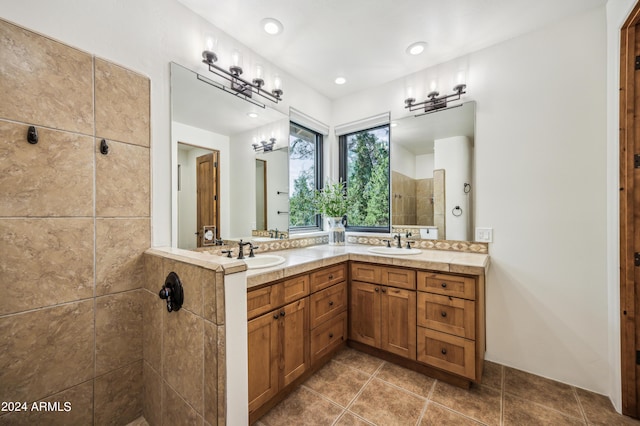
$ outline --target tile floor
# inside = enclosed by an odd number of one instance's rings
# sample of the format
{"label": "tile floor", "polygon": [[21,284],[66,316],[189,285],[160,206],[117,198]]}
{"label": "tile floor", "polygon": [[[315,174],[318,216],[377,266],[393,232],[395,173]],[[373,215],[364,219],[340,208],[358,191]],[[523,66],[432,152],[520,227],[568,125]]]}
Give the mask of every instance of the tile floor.
{"label": "tile floor", "polygon": [[311,377],[285,400],[262,417],[256,424],[260,426],[314,425],[555,425],[640,425],[638,421],[620,415],[615,412],[608,398],[567,385],[486,361],[482,385],[472,386],[470,390],[463,390],[346,347],[324,367]]}

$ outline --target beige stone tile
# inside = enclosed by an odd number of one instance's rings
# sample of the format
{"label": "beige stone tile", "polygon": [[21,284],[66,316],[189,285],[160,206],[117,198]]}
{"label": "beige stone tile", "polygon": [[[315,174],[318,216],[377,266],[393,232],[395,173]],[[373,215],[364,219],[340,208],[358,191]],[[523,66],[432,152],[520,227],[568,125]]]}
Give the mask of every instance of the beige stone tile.
{"label": "beige stone tile", "polygon": [[143,389],[142,393],[143,407],[143,416],[150,426],[161,426],[162,420],[162,397],[163,381],[159,374],[145,361],[143,364]]}
{"label": "beige stone tile", "polygon": [[218,424],[222,425],[226,424],[226,348],[226,330],[224,325],[222,325],[217,327],[217,337],[218,341],[217,346],[218,383],[217,387],[218,391]]}
{"label": "beige stone tile", "polygon": [[102,59],[96,58],[95,63],[96,135],[101,138],[130,143],[147,147],[150,146],[150,83],[148,78]]}
{"label": "beige stone tile", "polygon": [[100,375],[129,364],[143,358],[143,328],[142,289],[128,292],[104,296],[96,299],[96,375]]}
{"label": "beige stone tile", "polygon": [[95,139],[96,159],[96,215],[100,217],[109,217],[113,216],[126,217],[148,217],[150,212],[150,152],[149,148],[112,141],[108,141],[109,151],[107,155],[100,154],[100,139]]}
{"label": "beige stone tile", "polygon": [[349,408],[349,410],[369,421],[373,422],[378,425],[395,425],[416,424],[426,403],[426,399],[419,397],[374,378],[371,382],[368,383],[362,392]]}
{"label": "beige stone tile", "polygon": [[157,293],[153,293],[143,289],[141,294],[143,309],[142,320],[143,340],[143,359],[154,369],[158,372],[162,372],[162,346],[163,332],[165,315],[163,314],[166,310],[166,305],[165,301],[159,298]]}
{"label": "beige stone tile", "polygon": [[578,403],[577,398],[571,386],[545,378],[511,368],[504,367],[505,380],[504,391],[529,401],[544,405],[557,410],[570,416],[578,418],[582,416]]}
{"label": "beige stone tile", "polygon": [[204,405],[204,419],[211,424],[216,424],[218,421],[218,388],[218,345],[217,326],[210,322],[204,321]]}
{"label": "beige stone tile", "polygon": [[490,387],[498,390],[502,390],[503,366],[489,361],[484,360],[484,364],[481,384],[486,387]]}
{"label": "beige stone tile", "polygon": [[328,425],[332,425],[335,420],[339,417],[343,409],[335,405],[304,387],[299,387],[286,399],[276,406],[259,420],[267,426]]}
{"label": "beige stone tile", "polygon": [[214,321],[219,325],[225,324],[225,281],[224,283],[225,277],[224,273],[220,272],[216,272],[216,321]]}
{"label": "beige stone tile", "polygon": [[0,318],[0,354],[0,401],[31,401],[38,400],[91,379],[94,372],[93,300],[87,300]]}
{"label": "beige stone tile", "polygon": [[203,413],[203,376],[204,340],[204,320],[184,309],[170,313],[165,310],[163,344],[163,377],[170,386],[177,392],[199,413]]}
{"label": "beige stone tile", "polygon": [[150,247],[150,218],[116,218],[102,219],[98,218],[96,222],[96,294],[99,296],[143,287],[144,273],[144,267],[143,252]]}
{"label": "beige stone tile", "polygon": [[163,390],[162,421],[163,425],[180,426],[192,426],[203,425],[204,421],[202,417],[176,392],[166,383],[163,383]]}
{"label": "beige stone tile", "polygon": [[631,425],[640,425],[640,421],[620,414],[616,412],[609,398],[583,389],[576,389],[577,394],[589,424],[594,425],[620,426]]}
{"label": "beige stone tile", "polygon": [[149,426],[149,423],[145,420],[146,419],[142,416],[127,424],[126,426]]}
{"label": "beige stone tile", "polygon": [[529,425],[533,426],[538,425],[542,426],[551,425],[557,426],[566,425],[585,425],[582,415],[578,418],[568,416],[558,411],[509,394],[505,394],[504,403],[504,414],[503,423],[505,426],[512,425]]}
{"label": "beige stone tile", "polygon": [[335,424],[337,426],[365,426],[374,425],[374,423],[371,423],[359,417],[352,413],[345,411],[343,414]]}
{"label": "beige stone tile", "polygon": [[331,400],[341,406],[346,408],[370,378],[370,375],[364,373],[337,362],[331,361],[307,380],[304,385]]}
{"label": "beige stone tile", "polygon": [[380,370],[376,374],[376,378],[390,383],[409,391],[421,396],[427,398],[436,380],[422,374],[399,366],[391,363],[386,362]]}
{"label": "beige stone tile", "polygon": [[4,282],[3,297],[12,303],[0,303],[0,315],[16,312],[92,297],[93,293],[93,219],[69,218],[57,218],[55,219],[0,219],[0,251],[2,255],[0,262]]}
{"label": "beige stone tile", "polygon": [[380,366],[384,362],[380,359],[351,348],[346,347],[337,353],[333,360],[337,361],[352,368],[360,370],[370,375],[374,373]]}
{"label": "beige stone tile", "polygon": [[152,254],[144,253],[144,278],[143,287],[148,290],[155,293],[157,295],[164,283],[166,277],[163,273],[164,269],[163,262],[163,258]]}
{"label": "beige stone tile", "polygon": [[459,413],[457,413],[438,404],[430,402],[421,420],[420,425],[429,426],[433,425],[444,426],[477,426],[482,424],[470,418],[466,417]]}
{"label": "beige stone tile", "polygon": [[[32,401],[28,402],[28,411],[15,412],[9,413],[0,417],[0,426],[22,426],[45,425],[49,426],[88,425],[93,424],[93,381],[90,380],[81,384],[55,394],[38,402],[42,402],[58,404],[55,411],[39,410],[33,409]],[[65,403],[71,404],[67,407]]]}
{"label": "beige stone tile", "polygon": [[97,425],[119,425],[126,424],[136,419],[142,415],[143,381],[143,361],[140,360],[122,368],[110,372],[95,379],[95,414],[94,423]]}
{"label": "beige stone tile", "polygon": [[480,386],[473,386],[469,389],[463,389],[438,381],[432,395],[431,400],[483,423],[487,425],[499,425],[500,421],[501,391],[492,388]]}
{"label": "beige stone tile", "polygon": [[0,81],[0,118],[2,118],[87,134],[93,134],[93,61],[90,55],[4,21],[0,20],[0,66],[2,77]]}
{"label": "beige stone tile", "polygon": [[8,159],[0,164],[0,216],[93,216],[93,138],[44,128],[38,129],[39,142],[33,145],[26,142],[28,125],[0,121],[0,158]]}
{"label": "beige stone tile", "polygon": [[210,297],[216,294],[209,291],[216,280],[216,271],[215,271],[186,263],[170,259],[163,259],[163,275],[159,290],[169,272],[175,272],[179,277],[183,287],[184,297],[183,308],[186,309],[199,316],[203,314],[204,296]]}

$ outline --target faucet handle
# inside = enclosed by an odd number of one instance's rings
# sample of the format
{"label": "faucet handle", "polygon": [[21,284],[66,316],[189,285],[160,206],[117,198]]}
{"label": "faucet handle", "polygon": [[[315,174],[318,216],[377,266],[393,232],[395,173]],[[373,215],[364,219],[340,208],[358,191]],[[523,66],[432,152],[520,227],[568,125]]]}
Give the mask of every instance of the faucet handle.
{"label": "faucet handle", "polygon": [[230,250],[222,250],[221,253],[223,254],[227,254],[227,256],[225,257],[231,258],[232,256],[232,249],[228,249]]}
{"label": "faucet handle", "polygon": [[391,240],[388,239],[384,239],[381,241],[386,243],[386,247],[389,248],[391,247],[390,242],[391,244]]}
{"label": "faucet handle", "polygon": [[411,241],[407,240],[406,243],[406,249],[411,249],[411,244],[415,244],[415,241]]}
{"label": "faucet handle", "polygon": [[411,237],[412,235],[413,234],[409,231],[408,231],[405,236],[407,238]]}
{"label": "faucet handle", "polygon": [[250,250],[249,257],[255,257],[254,250],[256,250],[260,248],[259,246],[255,246],[251,243],[249,243]]}

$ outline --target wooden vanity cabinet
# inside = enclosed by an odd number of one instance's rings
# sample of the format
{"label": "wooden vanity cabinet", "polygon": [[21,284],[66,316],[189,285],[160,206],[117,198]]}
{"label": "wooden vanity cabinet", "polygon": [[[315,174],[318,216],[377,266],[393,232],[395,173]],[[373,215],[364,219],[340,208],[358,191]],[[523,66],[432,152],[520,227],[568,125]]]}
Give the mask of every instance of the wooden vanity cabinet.
{"label": "wooden vanity cabinet", "polygon": [[[350,311],[350,327],[349,338],[364,344],[390,352],[408,359],[416,360],[416,310],[415,271],[354,262],[351,266]],[[369,282],[357,281],[358,277]]]}

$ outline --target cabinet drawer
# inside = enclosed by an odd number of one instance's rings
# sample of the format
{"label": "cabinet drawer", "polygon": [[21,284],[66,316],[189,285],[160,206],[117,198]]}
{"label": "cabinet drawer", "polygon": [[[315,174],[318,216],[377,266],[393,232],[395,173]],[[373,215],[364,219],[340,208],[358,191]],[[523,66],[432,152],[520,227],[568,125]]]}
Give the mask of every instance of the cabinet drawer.
{"label": "cabinet drawer", "polygon": [[379,266],[372,265],[363,263],[357,263],[353,262],[355,263],[351,263],[351,277],[350,277],[352,281],[359,281],[379,284],[381,280],[381,271]]}
{"label": "cabinet drawer", "polygon": [[475,298],[475,279],[473,278],[444,274],[426,272],[420,271],[418,275],[417,289],[423,291],[440,294],[448,296],[457,297],[474,300]]}
{"label": "cabinet drawer", "polygon": [[309,275],[303,275],[301,276],[286,280],[282,283],[283,287],[283,303],[288,303],[297,300],[306,296],[309,294]]}
{"label": "cabinet drawer", "polygon": [[310,326],[312,329],[323,323],[334,316],[338,313],[347,309],[347,287],[346,282],[342,282],[319,292],[312,294],[310,298],[311,304],[310,309],[311,321]]}
{"label": "cabinet drawer", "polygon": [[312,273],[310,275],[310,290],[312,293],[329,287],[342,281],[346,280],[346,263],[334,266],[328,267]]}
{"label": "cabinet drawer", "polygon": [[333,319],[319,326],[311,331],[311,362],[312,364],[325,355],[329,353],[347,339],[347,312],[344,311]]}
{"label": "cabinet drawer", "polygon": [[475,339],[475,302],[469,300],[439,295],[430,293],[418,292],[417,323],[420,326],[451,334],[473,340]]}
{"label": "cabinet drawer", "polygon": [[359,281],[385,285],[412,290],[416,288],[416,271],[408,269],[380,266],[363,263],[351,263],[351,281]]}
{"label": "cabinet drawer", "polygon": [[247,293],[247,317],[250,319],[269,311],[283,304],[283,282],[271,285],[256,290],[252,290]]}
{"label": "cabinet drawer", "polygon": [[475,373],[475,342],[459,337],[420,327],[418,327],[417,334],[417,359],[421,362],[449,372],[463,376],[472,380],[476,380]]}

